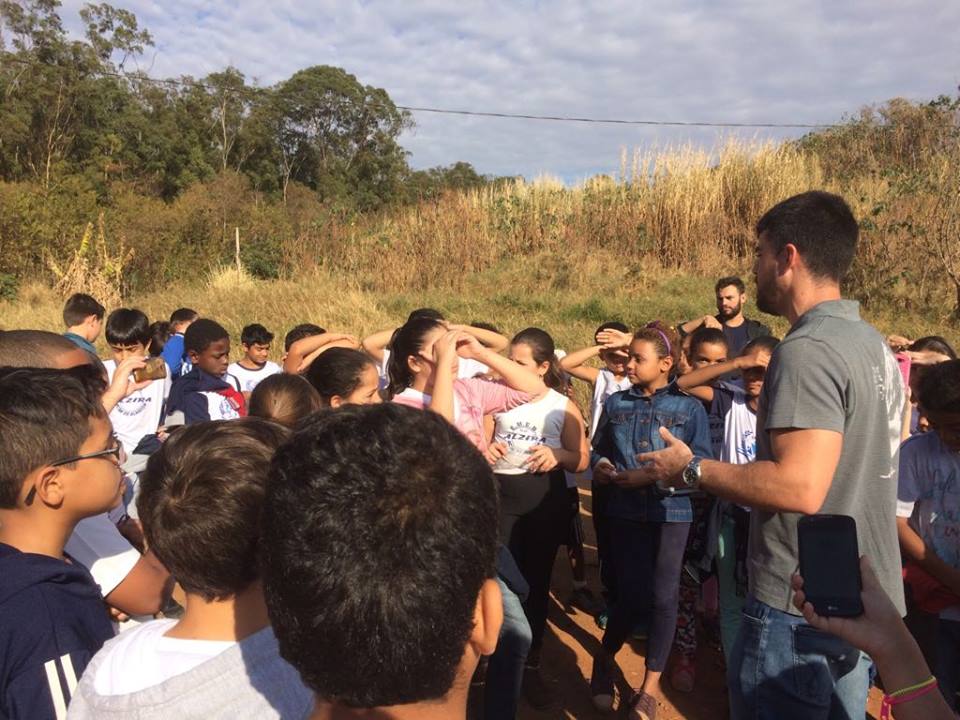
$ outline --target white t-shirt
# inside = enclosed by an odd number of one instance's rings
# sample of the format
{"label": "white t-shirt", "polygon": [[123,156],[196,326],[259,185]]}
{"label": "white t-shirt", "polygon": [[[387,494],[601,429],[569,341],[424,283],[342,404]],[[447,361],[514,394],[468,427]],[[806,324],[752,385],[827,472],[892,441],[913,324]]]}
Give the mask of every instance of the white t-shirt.
{"label": "white t-shirt", "polygon": [[728,385],[732,392],[731,405],[724,418],[724,440],[721,449],[721,462],[736,464],[746,464],[754,461],[757,454],[756,413],[749,408],[747,394],[738,388]]}
{"label": "white t-shirt", "polygon": [[609,369],[601,368],[595,382],[593,395],[591,403],[590,438],[592,439],[597,428],[605,401],[613,394],[631,388],[631,382],[626,375],[618,381]]}
{"label": "white t-shirt", "polygon": [[[109,416],[115,433],[122,444],[127,455],[131,455],[141,439],[145,436],[156,433],[161,421],[166,401],[170,391],[171,382],[169,365],[166,367],[166,378],[151,381],[148,386],[133,393],[119,402],[110,412]],[[103,363],[112,382],[116,367],[115,360],[108,360]]]}
{"label": "white t-shirt", "polygon": [[252,392],[261,381],[270,376],[282,372],[282,370],[279,365],[271,361],[267,361],[262,368],[254,370],[244,367],[239,362],[231,363],[228,368],[228,372],[237,378],[240,384],[240,391],[247,393]]}
{"label": "white t-shirt", "polygon": [[[960,453],[950,450],[934,431],[912,436],[901,445],[899,459],[897,517],[909,518],[910,524],[927,546],[946,564],[960,570],[960,476]],[[960,605],[941,610],[941,618],[960,622]]]}
{"label": "white t-shirt", "polygon": [[121,634],[111,645],[99,665],[94,680],[94,689],[100,696],[124,695],[134,693],[160,684],[173,677],[190,671],[236,644],[232,641],[192,640],[166,637],[165,633],[178,622],[172,619],[162,619],[148,622]]}
{"label": "white t-shirt", "polygon": [[562,448],[562,430],[564,425],[569,399],[557,391],[551,389],[539,399],[516,407],[506,412],[495,414],[494,442],[503,443],[507,446],[507,453],[494,466],[494,472],[502,474],[522,474],[529,471],[524,466],[532,447],[539,445],[555,448]]}
{"label": "white t-shirt", "polygon": [[142,556],[121,534],[105,513],[98,515],[85,518],[78,523],[65,546],[65,553],[89,570],[104,597],[114,590],[130,572]]}
{"label": "white t-shirt", "polygon": [[[457,379],[469,379],[489,372],[488,366],[472,358],[459,358]],[[383,358],[378,367],[378,370],[380,379],[379,383],[380,389],[386,388],[389,383],[388,367],[390,355],[390,350],[385,348],[383,351]]]}

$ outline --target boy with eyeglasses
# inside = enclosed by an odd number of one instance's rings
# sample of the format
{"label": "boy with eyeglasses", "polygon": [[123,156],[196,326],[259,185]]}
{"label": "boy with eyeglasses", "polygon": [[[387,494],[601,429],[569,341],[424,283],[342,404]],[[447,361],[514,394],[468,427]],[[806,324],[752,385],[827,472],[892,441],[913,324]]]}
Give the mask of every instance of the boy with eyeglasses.
{"label": "boy with eyeglasses", "polygon": [[114,632],[99,590],[87,570],[64,554],[64,545],[79,520],[108,511],[119,503],[125,485],[120,467],[122,453],[101,400],[106,385],[100,373],[88,365],[69,370],[0,368],[0,649],[0,718],[62,719],[78,679],[92,656]]}

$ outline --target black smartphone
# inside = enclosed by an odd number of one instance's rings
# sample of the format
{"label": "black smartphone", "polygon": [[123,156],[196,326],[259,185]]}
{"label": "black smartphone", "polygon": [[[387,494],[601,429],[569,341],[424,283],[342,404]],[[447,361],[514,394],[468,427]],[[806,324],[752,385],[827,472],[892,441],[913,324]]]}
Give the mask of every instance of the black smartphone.
{"label": "black smartphone", "polygon": [[851,516],[822,514],[803,516],[798,523],[799,569],[804,582],[804,594],[820,616],[855,617],[863,613],[856,521]]}

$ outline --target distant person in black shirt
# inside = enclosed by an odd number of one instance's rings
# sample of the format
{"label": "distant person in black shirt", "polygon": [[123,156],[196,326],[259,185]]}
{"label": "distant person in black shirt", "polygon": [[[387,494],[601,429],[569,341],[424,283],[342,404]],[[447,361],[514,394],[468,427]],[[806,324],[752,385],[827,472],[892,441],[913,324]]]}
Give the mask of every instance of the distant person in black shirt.
{"label": "distant person in black shirt", "polygon": [[746,318],[743,314],[743,307],[746,300],[746,291],[744,283],[741,278],[734,276],[720,278],[715,285],[717,315],[708,315],[682,323],[678,328],[682,336],[691,334],[702,326],[722,330],[727,339],[731,357],[738,355],[748,343],[758,337],[771,335],[770,329],[760,322]]}

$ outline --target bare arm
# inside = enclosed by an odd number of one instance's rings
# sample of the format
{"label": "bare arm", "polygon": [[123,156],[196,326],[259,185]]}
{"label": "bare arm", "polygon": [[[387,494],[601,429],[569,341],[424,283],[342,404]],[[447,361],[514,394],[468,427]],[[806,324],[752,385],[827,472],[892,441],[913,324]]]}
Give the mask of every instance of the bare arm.
{"label": "bare arm", "polygon": [[450,423],[455,423],[454,408],[454,394],[453,385],[455,377],[452,366],[458,339],[463,336],[457,331],[449,331],[435,341],[432,349],[434,368],[433,385],[429,409],[441,415]]}
{"label": "bare arm", "polygon": [[[818,429],[784,429],[770,431],[773,460],[739,465],[704,459],[701,465],[701,488],[721,498],[743,505],[775,512],[793,512],[812,514],[819,511],[831,486],[843,444],[843,433]],[[660,433],[667,444],[667,449],[638,455],[637,459],[644,467],[624,473],[625,479],[617,482],[626,486],[642,486],[659,482],[668,486],[675,485],[680,474],[692,458],[690,448],[662,427]]]}
{"label": "bare arm", "polygon": [[917,564],[924,570],[955,593],[960,594],[960,571],[943,561],[924,541],[909,524],[907,517],[897,517],[897,527],[898,537],[903,555]]}
{"label": "bare arm", "polygon": [[572,376],[578,379],[591,383],[595,383],[599,374],[599,369],[585,365],[588,360],[599,355],[602,348],[598,345],[593,345],[570,353],[560,360],[560,367]]}
{"label": "bare arm", "polygon": [[530,456],[525,464],[531,472],[547,472],[559,466],[564,470],[575,473],[585,470],[589,464],[589,448],[587,444],[583,418],[575,404],[570,400],[566,406],[563,425],[561,431],[561,447],[554,448],[543,445],[534,446],[530,451]]}
{"label": "bare arm", "polygon": [[449,329],[464,332],[478,339],[482,345],[499,353],[506,349],[509,345],[509,339],[501,334],[488,330],[468,325],[463,325],[455,324],[449,326]]}
{"label": "bare arm", "polygon": [[283,372],[295,374],[300,372],[308,366],[304,359],[330,343],[338,341],[346,341],[351,342],[353,347],[357,347],[357,340],[350,335],[339,333],[325,333],[317,335],[310,336],[297,341],[292,344],[284,361]]}
{"label": "bare arm", "polygon": [[457,333],[457,351],[461,357],[473,359],[485,364],[501,377],[504,383],[513,389],[526,393],[532,397],[536,397],[544,393],[546,389],[541,378],[514,362],[488,348],[483,347],[477,338],[463,333]]}
{"label": "bare arm", "polygon": [[715,317],[711,315],[705,315],[705,316],[688,321],[680,325],[680,329],[685,336],[691,334],[701,327],[704,326],[717,329],[721,329],[722,325],[717,321]]}
{"label": "bare arm", "polygon": [[389,329],[377,332],[364,338],[361,343],[362,349],[379,363],[382,363],[385,349],[389,343],[395,330]]}
{"label": "bare arm", "polygon": [[170,596],[172,590],[173,582],[169,572],[149,550],[143,555],[121,582],[104,598],[107,604],[129,615],[153,615],[160,611]]}

